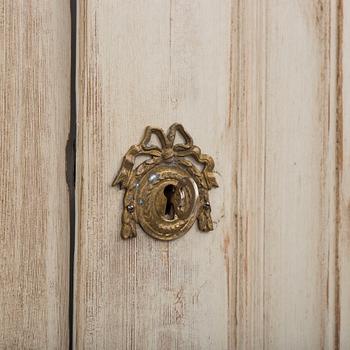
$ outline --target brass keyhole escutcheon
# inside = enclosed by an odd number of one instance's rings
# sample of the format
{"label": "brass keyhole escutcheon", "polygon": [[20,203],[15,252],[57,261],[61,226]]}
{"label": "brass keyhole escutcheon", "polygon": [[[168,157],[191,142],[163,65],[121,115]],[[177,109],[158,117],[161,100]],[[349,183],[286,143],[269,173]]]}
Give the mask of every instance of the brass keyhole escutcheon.
{"label": "brass keyhole escutcheon", "polygon": [[[132,146],[125,156],[121,167],[112,185],[119,184],[125,191],[121,235],[125,239],[136,236],[136,224],[138,223],[147,234],[159,240],[172,240],[180,237],[190,230],[197,218],[200,231],[209,231],[213,229],[208,192],[212,187],[218,187],[213,173],[214,161],[210,156],[201,153],[200,149],[193,145],[192,139],[180,124],[172,124],[166,136],[162,129],[147,127],[143,139],[140,144]],[[141,155],[148,155],[152,158],[134,167],[136,157]],[[157,135],[162,148],[149,144],[152,135]],[[178,131],[183,136],[184,143],[174,145],[175,136]],[[198,169],[196,163],[202,165],[203,169]]]}

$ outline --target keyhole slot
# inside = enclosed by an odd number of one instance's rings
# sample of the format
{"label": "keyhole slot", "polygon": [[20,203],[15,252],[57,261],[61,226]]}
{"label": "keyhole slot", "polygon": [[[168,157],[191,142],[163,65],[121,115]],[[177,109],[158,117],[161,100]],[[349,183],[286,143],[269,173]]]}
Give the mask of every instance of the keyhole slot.
{"label": "keyhole slot", "polygon": [[175,216],[175,211],[173,201],[174,196],[175,192],[175,186],[171,184],[168,184],[164,189],[164,194],[166,198],[167,199],[165,208],[164,215],[167,220],[174,220]]}

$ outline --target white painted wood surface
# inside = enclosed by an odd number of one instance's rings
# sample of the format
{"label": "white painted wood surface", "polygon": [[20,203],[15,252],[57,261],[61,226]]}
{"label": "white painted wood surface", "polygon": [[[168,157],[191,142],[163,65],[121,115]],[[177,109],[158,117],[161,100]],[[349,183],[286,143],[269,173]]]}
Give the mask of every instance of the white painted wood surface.
{"label": "white painted wood surface", "polygon": [[265,214],[264,235],[264,342],[267,349],[311,349],[332,348],[333,338],[332,326],[328,321],[333,318],[334,308],[331,298],[334,292],[330,287],[336,288],[329,280],[334,273],[333,260],[334,249],[333,241],[335,233],[334,196],[330,189],[334,188],[335,156],[335,130],[336,116],[333,102],[334,94],[330,89],[335,87],[332,65],[335,52],[331,51],[330,38],[336,28],[330,27],[333,8],[331,1],[311,1],[307,2],[287,1],[271,1],[267,9],[266,80],[265,193],[264,210]]}
{"label": "white painted wood surface", "polygon": [[338,108],[337,112],[338,122],[338,146],[339,146],[337,159],[338,181],[336,193],[338,198],[337,217],[337,259],[336,282],[338,286],[337,311],[337,340],[339,345],[338,349],[347,349],[350,345],[350,35],[349,31],[350,25],[350,5],[349,1],[339,1],[338,39],[337,52],[338,61],[337,78],[337,104]]}
{"label": "white painted wood surface", "polygon": [[[143,2],[108,1],[103,3],[92,1],[79,3],[79,80],[77,185],[78,201],[76,292],[76,348],[184,349],[227,348],[228,307],[228,274],[224,251],[231,221],[233,199],[230,195],[224,203],[224,193],[230,193],[232,188],[231,161],[234,150],[230,135],[233,129],[229,127],[230,89],[230,2],[224,1],[219,3],[211,1]],[[122,157],[130,145],[139,142],[147,125],[167,128],[176,121],[184,124],[202,150],[215,156],[220,189],[210,191],[216,230],[209,234],[202,233],[195,227],[181,239],[168,243],[156,241],[140,231],[136,239],[124,242],[120,236],[120,218],[123,192],[110,187]]]}
{"label": "white painted wood surface", "polygon": [[60,1],[32,1],[2,0],[0,4],[0,108],[0,314],[0,349],[68,349],[69,214],[67,189],[65,177],[65,148],[69,130],[70,98],[70,18],[69,3]]}
{"label": "white painted wood surface", "polygon": [[[349,75],[349,39],[346,31],[350,9],[339,0],[284,1],[280,0],[246,1],[183,0],[161,1],[81,1],[78,13],[78,103],[77,224],[75,314],[75,349],[349,349],[350,304],[348,296],[350,292],[349,199],[349,91],[346,79]],[[216,231],[204,235],[194,228],[183,238],[169,243],[154,241],[140,230],[136,239],[124,242],[119,235],[123,192],[110,187],[124,154],[129,146],[139,141],[146,124],[166,128],[175,121],[183,123],[198,145],[215,158],[220,188],[210,192]]]}

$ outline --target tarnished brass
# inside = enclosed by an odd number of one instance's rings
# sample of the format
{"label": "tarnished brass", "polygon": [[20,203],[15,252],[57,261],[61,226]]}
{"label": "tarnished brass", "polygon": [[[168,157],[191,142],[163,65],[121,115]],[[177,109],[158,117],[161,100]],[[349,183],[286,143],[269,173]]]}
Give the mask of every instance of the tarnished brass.
{"label": "tarnished brass", "polygon": [[[172,240],[183,236],[192,226],[197,218],[200,231],[213,231],[213,223],[211,217],[211,210],[208,193],[211,188],[218,186],[213,172],[214,162],[210,155],[202,154],[200,148],[194,145],[191,136],[186,132],[181,124],[175,123],[169,129],[167,134],[161,129],[148,126],[140,144],[132,145],[124,157],[120,170],[113,182],[112,186],[119,184],[121,189],[125,190],[121,235],[124,239],[136,237],[136,223],[139,223],[145,232],[154,238],[161,240]],[[150,156],[146,160],[135,168],[135,159],[139,156]],[[159,140],[160,146],[150,144],[152,134]],[[174,144],[177,132],[181,135],[184,141],[180,143]]]}

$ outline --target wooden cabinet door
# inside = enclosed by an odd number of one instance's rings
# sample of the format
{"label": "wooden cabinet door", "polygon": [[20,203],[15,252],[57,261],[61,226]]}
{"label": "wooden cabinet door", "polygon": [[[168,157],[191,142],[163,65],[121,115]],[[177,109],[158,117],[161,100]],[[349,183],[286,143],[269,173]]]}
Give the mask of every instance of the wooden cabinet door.
{"label": "wooden cabinet door", "polygon": [[[108,0],[37,1],[1,0],[0,5],[0,230],[0,349],[198,350],[311,349],[348,350],[350,343],[350,2],[343,0]],[[138,228],[137,237],[124,241],[120,235],[124,192],[111,186],[127,150],[141,139],[147,125],[167,129],[174,123],[181,123],[201,149],[215,159],[215,175],[220,186],[210,191],[214,231],[203,234],[195,224],[185,236],[170,242],[155,240]],[[75,166],[73,150],[75,129],[77,134]],[[72,182],[76,170],[76,187]]]}
{"label": "wooden cabinet door", "polygon": [[[349,202],[349,104],[344,96],[348,93],[349,63],[349,4],[340,0],[304,1],[173,0],[157,1],[78,1],[78,93],[77,214],[75,344],[77,349],[344,349],[350,347]],[[182,123],[203,151],[215,158],[219,187],[211,192],[214,232],[203,234],[195,226],[184,237],[172,242],[155,241],[139,229],[137,238],[125,241],[120,237],[122,201],[123,192],[110,187],[129,145],[139,142],[145,127],[149,125],[166,129],[174,122]]]}

